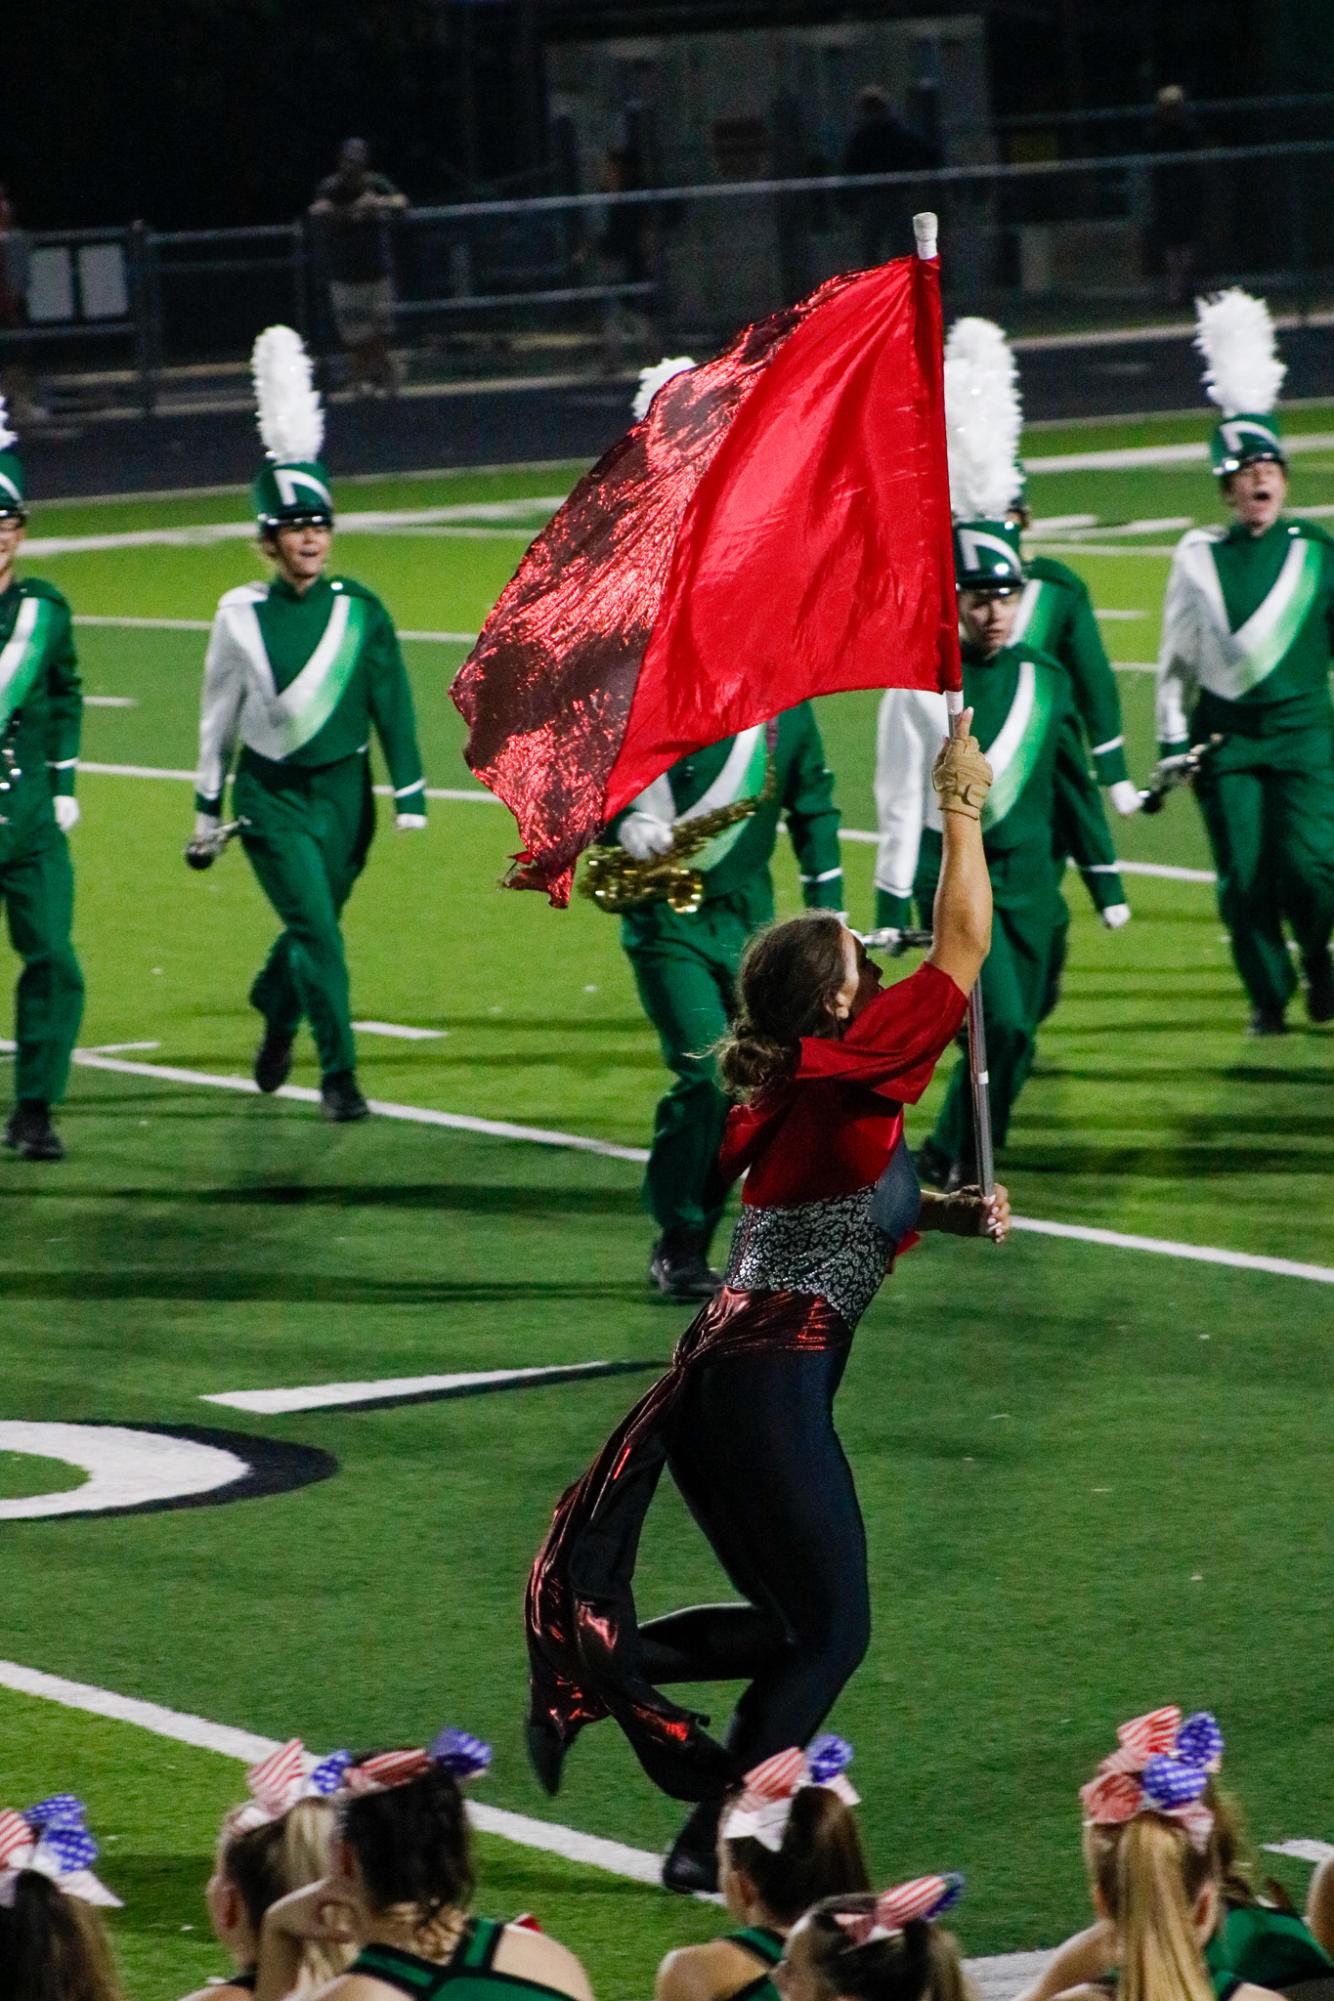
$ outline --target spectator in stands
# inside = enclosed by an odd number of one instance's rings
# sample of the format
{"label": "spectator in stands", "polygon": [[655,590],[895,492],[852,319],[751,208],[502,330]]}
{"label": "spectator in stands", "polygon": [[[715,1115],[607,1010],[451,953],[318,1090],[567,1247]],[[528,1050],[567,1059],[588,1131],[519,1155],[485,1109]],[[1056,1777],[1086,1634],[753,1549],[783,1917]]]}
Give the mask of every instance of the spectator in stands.
{"label": "spectator in stands", "polygon": [[18,335],[28,324],[27,298],[30,267],[30,246],[27,234],[18,224],[8,188],[0,182],[0,332],[4,337],[0,350],[0,382],[13,419],[22,430],[44,420],[48,413],[39,405]]}
{"label": "spectator in stands", "polygon": [[964,1971],[956,1939],[932,1920],[956,1902],[963,1888],[961,1876],[934,1876],[899,1885],[879,1895],[828,1898],[811,1909],[792,1930],[773,1979],[783,2001],[975,2001],[974,1991]]}
{"label": "spectator in stands", "polygon": [[114,1907],[120,1902],[91,1872],[98,1846],[84,1824],[84,1806],[71,1794],[57,1794],[21,1812],[0,1808],[0,1990],[7,2001],[124,2001],[97,1906]]}
{"label": "spectator in stands", "polygon": [[808,1749],[781,1752],[747,1775],[724,1807],[719,1838],[719,1883],[727,1909],[740,1928],[710,1943],[681,1948],[665,1956],[657,1976],[654,2001],[726,2001],[744,1994],[747,2001],[778,2001],[772,1978],[787,1936],[803,1912],[823,1899],[867,1892],[870,1882],[853,1813],[858,1797],[843,1776],[852,1748],[832,1734],[816,1738]]}
{"label": "spectator in stands", "polygon": [[[845,176],[930,172],[944,164],[939,147],[894,115],[885,89],[870,85],[859,92],[855,122],[843,153],[840,171]],[[845,191],[841,206],[857,222],[860,264],[867,268],[883,261],[901,233],[904,220],[919,204],[912,190],[875,188]]]}
{"label": "spectator in stands", "polygon": [[[1329,1982],[1334,1962],[1313,1932],[1319,1899],[1313,1882],[1309,1927],[1288,1907],[1280,1886],[1268,1883],[1269,1902],[1257,1893],[1238,1810],[1207,1768],[1189,1763],[1193,1748],[1221,1749],[1221,1737],[1205,1733],[1200,1716],[1181,1724],[1179,1711],[1168,1708],[1121,1727],[1118,1773],[1108,1774],[1109,1759],[1083,1796],[1091,1815],[1085,1831],[1098,1921],[1064,1943],[1016,2001],[1052,2001],[1059,1995],[1103,1996],[1124,1953],[1123,1884],[1139,1924],[1149,1894],[1158,1894],[1157,1937],[1141,1941],[1135,1955],[1160,1969],[1171,1952],[1172,1929],[1183,1932],[1180,1892],[1151,1892],[1147,1857],[1156,1842],[1168,1874],[1184,1871],[1196,1944],[1176,1940],[1177,1965],[1184,1957],[1193,1984],[1173,1988],[1174,1995],[1229,1997],[1239,1990],[1293,1989],[1308,1981]],[[1191,1785],[1193,1771],[1204,1778],[1196,1799],[1161,1820],[1162,1833],[1126,1835],[1134,1818],[1154,1815],[1155,1787]],[[1121,1821],[1105,1824],[1095,1819],[1098,1811],[1123,1811],[1134,1804],[1137,1811]],[[1207,1847],[1185,1853],[1181,1841],[1192,1834]],[[1193,1982],[1197,1944],[1205,1986]],[[1124,2000],[1127,1977],[1123,1967],[1117,1990]],[[1126,1770],[1126,1760],[1140,1760],[1138,1771]],[[1151,1752],[1155,1738],[1167,1750]],[[1149,1769],[1156,1757],[1166,1770]],[[1172,1772],[1172,1759],[1185,1771]]]}
{"label": "spectator in stands", "polygon": [[[1160,272],[1169,303],[1186,304],[1191,295],[1207,195],[1207,177],[1200,165],[1187,160],[1155,167],[1151,173],[1151,250],[1154,269]],[[1163,87],[1157,94],[1146,141],[1146,151],[1155,155],[1193,153],[1208,143],[1186,101],[1185,89],[1176,84]]]}
{"label": "spectator in stands", "polygon": [[331,305],[338,337],[349,357],[351,386],[360,393],[391,394],[399,387],[399,369],[390,347],[394,311],[389,238],[389,219],[407,209],[407,198],[382,174],[370,170],[367,141],[351,137],[341,147],[336,171],[321,182],[309,212],[321,231]]}
{"label": "spectator in stands", "polygon": [[475,1875],[460,1781],[486,1769],[490,1748],[462,1732],[446,1730],[431,1748],[364,1755],[345,1771],[333,1871],[328,1877],[269,1906],[262,1928],[256,2001],[280,2001],[290,1993],[308,1943],[355,1944],[361,1949],[347,1971],[322,1990],[321,2001],[369,2001],[376,1995],[430,1996],[445,1979],[463,1981],[463,1993],[492,1986],[511,2001],[542,2001],[542,1996],[592,2001],[588,1979],[579,1961],[557,1941],[531,1928],[468,1915]]}
{"label": "spectator in stands", "polygon": [[[206,1906],[215,1936],[233,1961],[234,1973],[226,1980],[210,1982],[187,2001],[244,2001],[255,1990],[260,1934],[265,1912],[280,1898],[327,1875],[332,1865],[337,1813],[330,1799],[318,1796],[299,1799],[273,1816],[267,1809],[278,1802],[253,1797],[250,1803],[226,1816],[206,1894]],[[348,1945],[309,1940],[301,1952],[291,1991],[303,1995],[333,1978],[347,1966],[354,1953]]]}

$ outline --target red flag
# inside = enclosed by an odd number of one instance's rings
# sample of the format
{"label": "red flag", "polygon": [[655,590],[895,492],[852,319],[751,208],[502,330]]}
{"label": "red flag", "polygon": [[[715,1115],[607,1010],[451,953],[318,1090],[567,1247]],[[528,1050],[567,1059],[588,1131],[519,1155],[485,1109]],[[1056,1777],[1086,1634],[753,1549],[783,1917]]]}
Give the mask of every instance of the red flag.
{"label": "red flag", "polygon": [[944,434],[938,265],[915,257],[828,281],[802,303],[745,330],[719,358],[667,381],[640,422],[588,473],[526,555],[454,681],[451,694],[469,726],[466,762],[513,809],[526,845],[509,880],[567,903],[575,858],[612,816],[679,758],[817,695],[870,686],[959,687],[960,679]]}

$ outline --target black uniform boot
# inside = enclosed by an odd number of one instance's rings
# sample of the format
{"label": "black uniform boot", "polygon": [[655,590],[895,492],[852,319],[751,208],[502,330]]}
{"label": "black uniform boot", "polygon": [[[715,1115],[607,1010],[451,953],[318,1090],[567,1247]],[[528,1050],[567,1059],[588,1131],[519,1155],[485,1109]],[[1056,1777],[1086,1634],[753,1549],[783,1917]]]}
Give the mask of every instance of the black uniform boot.
{"label": "black uniform boot", "polygon": [[1263,1038],[1283,1036],[1289,1032],[1283,1008],[1256,1007],[1252,1012],[1248,1022],[1247,1033],[1251,1038]]}
{"label": "black uniform boot", "polygon": [[708,1264],[706,1240],[698,1233],[683,1228],[664,1232],[654,1246],[648,1273],[650,1284],[668,1299],[679,1301],[697,1301],[712,1298],[721,1286],[721,1275]]}
{"label": "black uniform boot", "polygon": [[370,1108],[360,1090],[354,1071],[348,1070],[326,1075],[321,1081],[321,1100],[324,1116],[332,1122],[352,1122],[369,1117]]}
{"label": "black uniform boot", "polygon": [[714,1800],[700,1803],[693,1808],[664,1860],[661,1874],[664,1887],[684,1894],[715,1893],[718,1888],[717,1838],[722,1802]]}
{"label": "black uniform boot", "polygon": [[4,1129],[3,1144],[16,1151],[21,1158],[37,1161],[59,1161],[65,1159],[65,1149],[51,1122],[49,1108],[45,1102],[34,1100],[21,1100],[12,1113]]}
{"label": "black uniform boot", "polygon": [[1306,987],[1305,1003],[1308,1016],[1313,1023],[1323,1023],[1334,1020],[1334,965],[1327,947],[1323,952],[1305,963]]}
{"label": "black uniform boot", "polygon": [[257,1051],[252,1074],[258,1087],[264,1093],[274,1093],[286,1082],[291,1070],[294,1042],[294,1037],[268,1024]]}

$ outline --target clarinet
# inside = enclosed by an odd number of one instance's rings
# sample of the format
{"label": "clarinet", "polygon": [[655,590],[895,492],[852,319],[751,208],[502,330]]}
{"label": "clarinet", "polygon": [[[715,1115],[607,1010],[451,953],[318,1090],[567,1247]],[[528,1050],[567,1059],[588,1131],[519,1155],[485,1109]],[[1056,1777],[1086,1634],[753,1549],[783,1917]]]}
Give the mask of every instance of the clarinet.
{"label": "clarinet", "polygon": [[[18,763],[15,742],[19,728],[19,716],[14,712],[9,718],[0,737],[0,805],[9,803],[5,797],[22,777],[22,771]],[[6,824],[9,815],[0,809],[0,824]]]}

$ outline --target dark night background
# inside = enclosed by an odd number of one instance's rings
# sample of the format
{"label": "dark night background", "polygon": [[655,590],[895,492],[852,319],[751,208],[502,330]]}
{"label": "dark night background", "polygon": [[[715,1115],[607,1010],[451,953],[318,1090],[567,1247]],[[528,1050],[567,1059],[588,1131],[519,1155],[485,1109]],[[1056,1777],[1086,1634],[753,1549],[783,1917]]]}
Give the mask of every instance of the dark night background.
{"label": "dark night background", "polygon": [[[11,22],[0,158],[20,221],[34,228],[148,220],[162,228],[286,220],[306,204],[342,137],[355,132],[370,138],[377,161],[418,202],[543,188],[542,46],[559,38],[957,12],[985,15],[994,102],[1000,115],[1141,103],[1163,82],[1181,81],[1197,99],[1328,89],[1334,85],[1328,0],[1123,0],[973,0],[973,4],[862,7],[775,0],[359,0],[129,0],[113,8],[91,0],[40,0]],[[1277,113],[1231,118],[1211,138],[1255,142],[1284,136]],[[1102,134],[1075,126],[1061,135],[1066,154],[1098,150]]]}

